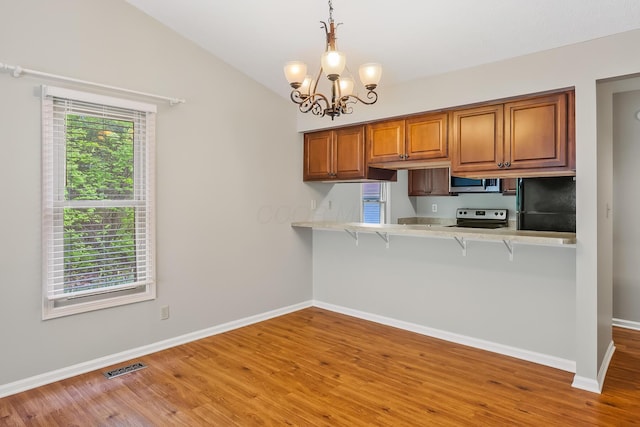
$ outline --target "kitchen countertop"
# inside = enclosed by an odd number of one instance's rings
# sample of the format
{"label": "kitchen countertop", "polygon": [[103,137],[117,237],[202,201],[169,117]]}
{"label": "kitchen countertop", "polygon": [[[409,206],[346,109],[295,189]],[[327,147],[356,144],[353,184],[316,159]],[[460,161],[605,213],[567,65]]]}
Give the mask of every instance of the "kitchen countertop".
{"label": "kitchen countertop", "polygon": [[399,235],[440,238],[454,238],[460,241],[469,240],[501,241],[511,243],[554,246],[575,246],[576,240],[576,233],[518,230],[511,226],[497,229],[466,228],[451,226],[450,222],[454,224],[455,220],[451,221],[429,218],[428,220],[416,221],[422,223],[388,224],[369,224],[352,222],[348,223],[342,222],[313,221],[307,222],[295,222],[291,224],[292,227],[311,228],[317,230],[344,231],[352,233],[377,233],[381,235]]}

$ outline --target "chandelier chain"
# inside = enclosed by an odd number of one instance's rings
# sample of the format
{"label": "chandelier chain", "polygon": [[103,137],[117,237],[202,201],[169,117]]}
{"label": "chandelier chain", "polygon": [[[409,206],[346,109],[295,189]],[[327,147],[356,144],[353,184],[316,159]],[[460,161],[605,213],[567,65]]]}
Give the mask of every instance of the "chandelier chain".
{"label": "chandelier chain", "polygon": [[330,0],[328,1],[329,9],[329,23],[333,23],[334,22],[333,17],[333,11],[332,0]]}

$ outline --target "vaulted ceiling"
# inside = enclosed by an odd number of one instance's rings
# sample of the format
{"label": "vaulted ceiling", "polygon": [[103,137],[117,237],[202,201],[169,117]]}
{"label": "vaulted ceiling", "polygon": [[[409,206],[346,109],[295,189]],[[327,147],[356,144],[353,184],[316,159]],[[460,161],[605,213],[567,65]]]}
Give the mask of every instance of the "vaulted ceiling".
{"label": "vaulted ceiling", "polygon": [[[337,30],[338,48],[347,54],[347,65],[356,77],[359,65],[366,62],[380,62],[383,67],[382,85],[392,85],[428,76],[575,43],[640,28],[640,0],[418,0],[333,0],[335,23],[342,23]],[[283,63],[292,60],[301,60],[307,63],[312,74],[318,69],[320,55],[324,49],[325,37],[319,22],[329,20],[328,0],[126,0],[131,4],[177,32],[280,95],[288,96],[290,89],[283,75]]]}

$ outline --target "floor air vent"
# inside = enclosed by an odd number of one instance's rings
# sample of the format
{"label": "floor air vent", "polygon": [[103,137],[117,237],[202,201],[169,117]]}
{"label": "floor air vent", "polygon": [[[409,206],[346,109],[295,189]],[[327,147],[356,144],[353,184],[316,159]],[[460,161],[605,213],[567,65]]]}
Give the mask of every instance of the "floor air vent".
{"label": "floor air vent", "polygon": [[148,367],[142,363],[138,362],[133,364],[118,368],[110,371],[104,372],[104,376],[108,379],[110,379],[126,374],[142,369]]}

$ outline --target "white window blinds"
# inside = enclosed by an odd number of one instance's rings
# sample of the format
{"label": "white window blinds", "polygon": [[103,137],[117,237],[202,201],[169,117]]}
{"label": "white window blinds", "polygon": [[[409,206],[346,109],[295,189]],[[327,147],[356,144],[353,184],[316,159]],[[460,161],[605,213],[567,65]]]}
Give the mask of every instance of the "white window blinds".
{"label": "white window blinds", "polygon": [[387,184],[380,182],[372,182],[368,183],[363,183],[361,188],[362,210],[361,220],[365,223],[370,223],[377,224],[386,223],[387,203]]}
{"label": "white window blinds", "polygon": [[56,88],[46,87],[43,91],[43,236],[45,317],[56,316],[55,312],[78,311],[68,307],[79,304],[86,306],[82,311],[155,297],[154,274],[154,215],[153,208],[155,108],[144,104]]}

